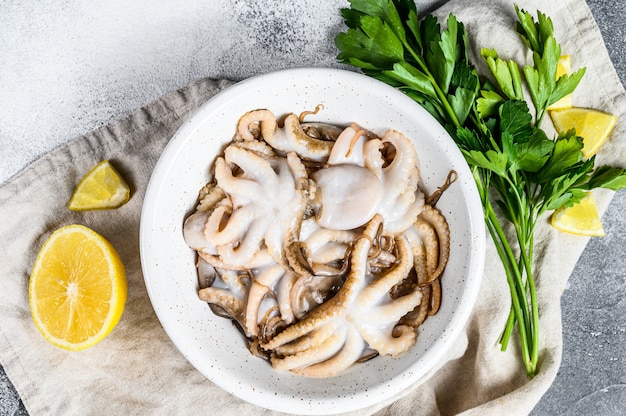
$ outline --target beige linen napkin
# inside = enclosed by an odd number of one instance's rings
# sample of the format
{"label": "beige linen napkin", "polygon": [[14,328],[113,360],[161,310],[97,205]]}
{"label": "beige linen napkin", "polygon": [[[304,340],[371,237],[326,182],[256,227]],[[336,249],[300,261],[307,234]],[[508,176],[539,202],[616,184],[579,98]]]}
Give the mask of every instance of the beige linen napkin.
{"label": "beige linen napkin", "polygon": [[[152,169],[165,145],[183,121],[216,92],[231,84],[227,81],[201,80],[166,96],[122,120],[73,141],[38,160],[0,188],[0,283],[0,361],[30,414],[230,414],[274,414],[229,395],[197,372],[174,347],[156,318],[146,292],[140,267],[138,236],[142,200]],[[539,374],[532,380],[526,379],[514,341],[506,353],[501,353],[497,343],[509,309],[508,288],[492,244],[488,245],[487,262],[479,300],[465,332],[438,371],[412,388],[375,407],[358,413],[429,415],[466,413],[479,415],[527,414],[550,386],[560,365],[562,341],[559,296],[588,239],[560,234],[543,223],[538,227],[537,242],[538,292],[541,315],[541,344]],[[27,287],[30,271],[40,246],[55,228],[74,222],[84,224],[104,235],[118,249],[127,270],[129,297],[121,321],[108,338],[88,350],[77,353],[65,352],[47,344],[35,329],[29,314]],[[584,1],[545,2],[534,0],[519,3],[533,13],[538,8],[553,18],[563,53],[571,53],[574,67],[587,66],[587,73],[574,99],[575,105],[594,107],[626,119],[626,96],[608,57],[601,36]],[[435,13],[444,18],[451,11],[466,25],[472,44],[497,49],[504,58],[526,59],[519,54],[521,43],[512,30],[515,17],[512,3],[503,0],[465,2],[453,1]],[[102,159],[110,159],[128,180],[133,191],[130,202],[118,210],[78,213],[67,211],[66,204],[76,183],[83,173]],[[598,157],[598,164],[617,164],[626,159],[626,146],[622,144],[626,126],[621,122]],[[601,213],[605,210],[613,194],[608,191],[595,194]]]}

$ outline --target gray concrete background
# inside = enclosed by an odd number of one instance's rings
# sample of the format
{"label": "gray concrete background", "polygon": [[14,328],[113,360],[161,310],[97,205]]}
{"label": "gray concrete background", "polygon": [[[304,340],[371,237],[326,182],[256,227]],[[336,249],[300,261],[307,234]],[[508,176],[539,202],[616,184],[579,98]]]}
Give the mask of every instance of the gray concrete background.
{"label": "gray concrete background", "polygon": [[[180,1],[138,1],[112,0],[105,2],[66,0],[29,2],[0,0],[0,161],[0,184],[43,154],[77,136],[122,117],[165,93],[203,77],[239,79],[270,70],[296,66],[336,66],[332,36],[343,28],[336,9],[347,4],[342,0],[325,1],[305,0],[287,2],[257,1],[254,7],[246,0]],[[534,410],[532,415],[626,415],[626,259],[623,252],[626,242],[626,192],[618,192],[603,218],[608,237],[591,240],[572,275],[562,298],[564,342],[563,362],[554,384]],[[607,48],[623,84],[626,79],[626,9],[622,1],[587,0],[605,39]],[[26,411],[10,381],[0,366],[0,415],[27,415]],[[425,11],[444,1],[417,1],[420,10]]]}

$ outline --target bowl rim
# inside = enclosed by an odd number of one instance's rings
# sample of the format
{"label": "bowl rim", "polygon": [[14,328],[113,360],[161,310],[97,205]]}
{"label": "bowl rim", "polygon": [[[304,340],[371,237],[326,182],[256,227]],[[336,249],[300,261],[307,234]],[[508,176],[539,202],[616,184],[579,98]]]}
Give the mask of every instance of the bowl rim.
{"label": "bowl rim", "polygon": [[[145,192],[140,221],[140,256],[144,282],[152,305],[163,328],[181,354],[202,374],[213,383],[237,397],[255,405],[269,409],[288,413],[323,414],[335,413],[330,409],[293,408],[299,401],[290,399],[285,403],[269,403],[223,385],[218,377],[211,377],[199,369],[190,356],[185,353],[185,347],[180,340],[172,338],[172,325],[165,312],[156,308],[155,293],[151,286],[150,277],[154,270],[146,253],[150,252],[149,242],[151,232],[148,220],[152,214],[150,207],[158,201],[159,187],[168,163],[174,158],[187,137],[193,134],[200,122],[218,109],[221,102],[235,99],[255,85],[270,84],[290,75],[330,79],[340,77],[360,85],[381,89],[395,100],[403,100],[406,105],[413,106],[420,116],[429,118],[436,123],[429,127],[438,130],[436,134],[446,135],[452,145],[447,151],[456,159],[463,157],[450,136],[440,124],[422,107],[400,91],[382,82],[361,73],[335,68],[300,67],[278,70],[254,76],[238,82],[220,91],[205,102],[187,118],[168,142],[155,165]],[[455,312],[446,327],[448,331],[445,346],[432,354],[436,364],[448,352],[467,324],[477,298],[484,268],[486,237],[483,221],[482,205],[475,185],[464,190],[464,194],[468,201],[467,205],[471,238],[475,245],[469,248],[469,261],[466,266],[468,279],[474,284],[466,284],[464,292]],[[388,398],[371,395],[366,398],[362,397],[341,399],[334,397],[332,402],[335,406],[340,402],[349,406],[341,412],[358,410],[381,402]],[[430,368],[419,376],[400,384],[401,392],[423,379],[426,375],[431,373]],[[466,173],[470,172],[463,158],[463,167],[467,167]],[[392,395],[397,398],[397,391]]]}

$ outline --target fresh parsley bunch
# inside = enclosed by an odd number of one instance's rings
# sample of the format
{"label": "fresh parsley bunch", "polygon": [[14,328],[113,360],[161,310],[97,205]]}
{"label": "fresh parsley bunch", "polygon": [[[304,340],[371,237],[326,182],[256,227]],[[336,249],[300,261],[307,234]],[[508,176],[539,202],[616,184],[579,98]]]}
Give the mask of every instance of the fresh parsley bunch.
{"label": "fresh parsley bunch", "polygon": [[[489,77],[478,74],[468,57],[468,42],[464,26],[452,14],[447,18],[445,31],[431,14],[420,20],[413,0],[350,0],[351,9],[342,9],[342,15],[348,30],[336,35],[335,42],[339,50],[338,60],[359,68],[365,73],[401,90],[428,110],[449,132],[464,155],[472,171],[483,204],[486,225],[501,259],[510,288],[512,307],[508,322],[501,339],[502,350],[506,349],[514,326],[517,321],[523,361],[528,377],[536,375],[539,349],[538,310],[533,266],[534,232],[538,220],[545,212],[578,203],[588,190],[599,187],[617,190],[626,187],[625,169],[608,166],[594,167],[594,158],[584,159],[581,152],[583,144],[574,129],[550,139],[540,126],[548,107],[574,90],[584,74],[584,69],[557,79],[556,72],[561,50],[553,35],[552,19],[537,11],[537,21],[527,12],[515,6],[518,19],[515,29],[532,53],[534,64],[521,67],[514,61],[501,59],[495,50],[482,49],[481,54],[490,69]],[[525,83],[535,112],[530,110],[523,91]],[[499,217],[512,224],[514,232],[507,233]]]}

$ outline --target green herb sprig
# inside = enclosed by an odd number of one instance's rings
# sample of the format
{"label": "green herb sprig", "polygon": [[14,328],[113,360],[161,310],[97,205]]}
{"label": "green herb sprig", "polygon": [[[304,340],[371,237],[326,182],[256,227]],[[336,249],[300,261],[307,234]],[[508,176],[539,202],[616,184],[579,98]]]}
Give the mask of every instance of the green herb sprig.
{"label": "green herb sprig", "polygon": [[[482,49],[481,54],[490,70],[490,74],[479,74],[469,60],[467,35],[463,24],[450,13],[444,30],[432,14],[418,20],[417,8],[412,0],[350,0],[350,8],[342,9],[342,16],[348,29],[335,37],[339,61],[361,69],[365,73],[401,90],[431,113],[450,133],[470,166],[483,204],[486,225],[501,260],[510,289],[512,308],[500,342],[504,351],[517,322],[523,363],[528,377],[536,375],[539,350],[539,317],[533,265],[534,231],[539,219],[545,212],[576,204],[593,188],[620,189],[626,187],[625,169],[608,166],[594,167],[594,158],[584,159],[581,152],[584,143],[573,129],[550,139],[540,126],[549,106],[574,91],[584,75],[584,69],[556,78],[556,70],[561,51],[555,38],[551,18],[537,11],[537,19],[515,6],[518,19],[515,29],[533,55],[533,65],[520,66],[514,61],[501,59],[494,49]],[[501,217],[512,225],[514,232],[507,233]],[[529,91],[530,101],[524,95],[523,84]],[[529,101],[533,105],[534,113],[529,109]]]}

